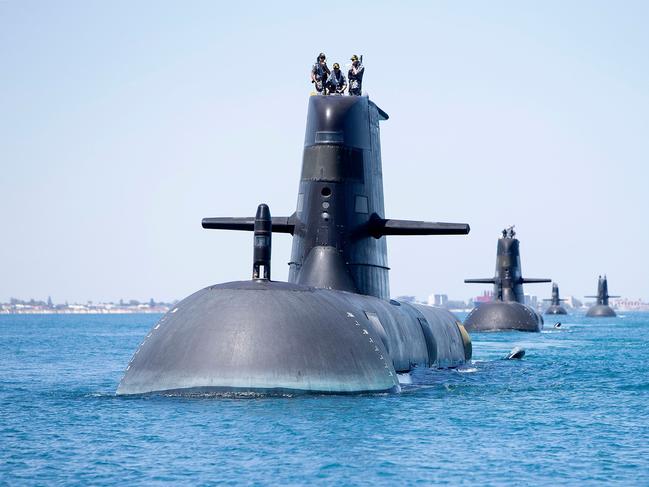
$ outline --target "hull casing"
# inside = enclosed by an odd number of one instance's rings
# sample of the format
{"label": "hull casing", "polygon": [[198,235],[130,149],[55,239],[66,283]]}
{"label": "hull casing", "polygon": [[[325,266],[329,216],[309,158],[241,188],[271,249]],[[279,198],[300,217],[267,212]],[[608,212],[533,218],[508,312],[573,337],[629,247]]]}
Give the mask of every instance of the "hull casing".
{"label": "hull casing", "polygon": [[494,301],[496,302],[484,303],[473,309],[464,321],[464,324],[468,332],[501,331],[516,331],[537,332],[541,331],[543,324],[543,320],[542,316],[531,308],[523,304],[514,302],[510,302]]}
{"label": "hull casing", "polygon": [[615,317],[616,315],[615,311],[608,305],[598,304],[591,306],[588,310],[586,314],[587,317]]}
{"label": "hull casing", "polygon": [[464,364],[471,354],[470,339],[454,316],[445,310],[338,291],[261,280],[229,283],[208,287],[183,300],[154,326],[134,355],[118,388],[117,394],[240,392],[306,392],[329,393],[394,392],[400,389],[396,374],[417,367],[452,367]]}
{"label": "hull casing", "polygon": [[545,310],[544,314],[549,315],[567,315],[567,312],[564,307],[563,307],[559,305],[551,305]]}

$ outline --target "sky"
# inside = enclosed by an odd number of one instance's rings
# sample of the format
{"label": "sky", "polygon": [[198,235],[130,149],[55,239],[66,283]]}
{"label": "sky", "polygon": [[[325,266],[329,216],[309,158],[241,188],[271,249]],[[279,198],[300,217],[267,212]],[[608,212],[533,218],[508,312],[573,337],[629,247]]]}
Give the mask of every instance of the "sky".
{"label": "sky", "polygon": [[[464,278],[493,276],[499,230],[515,223],[520,240],[523,276],[554,278],[564,295],[594,294],[599,274],[608,274],[610,293],[649,301],[649,2],[570,1],[521,2],[517,1],[355,2],[319,4],[263,2],[56,1],[0,0],[0,263],[0,300],[51,297],[55,301],[175,300],[211,284],[251,277],[252,234],[201,229],[201,218],[211,216],[250,216],[260,202],[268,203],[274,216],[290,215],[295,208],[302,153],[311,64],[320,51],[344,65],[352,54],[364,54],[364,90],[391,117],[381,125],[386,217],[470,223],[469,236],[388,237],[392,296],[444,293],[464,300],[489,287],[463,284]],[[273,279],[287,280],[291,236],[273,236]],[[550,297],[550,284],[528,285],[525,292]]]}

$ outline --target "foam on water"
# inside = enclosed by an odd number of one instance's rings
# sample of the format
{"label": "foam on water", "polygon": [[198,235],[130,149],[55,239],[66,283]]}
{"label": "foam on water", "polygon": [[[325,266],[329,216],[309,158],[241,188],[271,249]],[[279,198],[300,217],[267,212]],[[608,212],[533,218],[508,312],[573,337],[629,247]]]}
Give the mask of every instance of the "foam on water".
{"label": "foam on water", "polygon": [[[648,344],[649,314],[629,314],[612,320],[562,316],[564,328],[539,334],[509,333],[474,334],[474,361],[461,369],[439,371],[417,368],[405,377],[402,393],[349,396],[305,395],[266,396],[262,394],[116,397],[114,392],[133,351],[159,317],[148,315],[100,316],[0,316],[0,483],[27,485],[76,484],[200,484],[216,482],[255,484],[392,484],[433,483],[500,485],[523,481],[534,485],[649,484],[649,442],[646,358]],[[522,360],[508,361],[501,358],[517,345],[528,351]]]}
{"label": "foam on water", "polygon": [[412,384],[412,378],[410,374],[408,373],[398,373],[397,376],[398,380],[401,385],[408,384]]}

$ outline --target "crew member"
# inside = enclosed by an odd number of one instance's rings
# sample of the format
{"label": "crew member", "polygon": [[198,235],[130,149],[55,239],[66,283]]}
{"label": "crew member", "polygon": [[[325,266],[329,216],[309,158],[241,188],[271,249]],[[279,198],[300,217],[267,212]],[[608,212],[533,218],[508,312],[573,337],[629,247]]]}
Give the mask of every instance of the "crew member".
{"label": "crew member", "polygon": [[349,95],[360,96],[362,92],[362,82],[364,71],[364,67],[361,63],[357,55],[354,55],[351,57],[352,65],[348,72],[349,86]]}
{"label": "crew member", "polygon": [[326,87],[329,94],[343,94],[345,90],[347,85],[347,80],[343,73],[340,69],[340,65],[337,63],[333,63],[333,70],[329,76],[327,80]]}
{"label": "crew member", "polygon": [[325,84],[330,73],[330,69],[328,67],[326,63],[326,57],[324,53],[320,53],[315,63],[312,68],[311,73],[311,82],[315,84],[316,91],[322,94],[326,94],[326,88]]}

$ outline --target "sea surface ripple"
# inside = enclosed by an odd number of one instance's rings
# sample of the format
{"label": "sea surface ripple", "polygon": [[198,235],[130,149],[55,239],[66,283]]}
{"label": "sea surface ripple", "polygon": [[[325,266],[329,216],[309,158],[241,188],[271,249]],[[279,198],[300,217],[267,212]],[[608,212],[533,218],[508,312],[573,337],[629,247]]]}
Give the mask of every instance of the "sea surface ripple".
{"label": "sea surface ripple", "polygon": [[[291,397],[117,397],[114,393],[127,362],[159,315],[1,315],[0,322],[0,484],[14,485],[163,484],[205,485],[218,482],[257,485],[280,484],[404,485],[408,484],[535,485],[649,485],[649,375],[647,371],[649,313],[630,313],[614,319],[590,319],[580,316],[561,317],[561,330],[551,327],[556,318],[548,317],[543,334],[507,333],[474,334],[474,361],[464,369],[444,371],[417,370],[401,394],[348,396],[299,395]],[[527,349],[523,361],[500,360],[514,345]]]}

